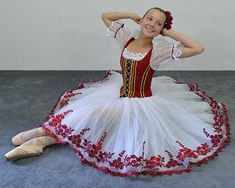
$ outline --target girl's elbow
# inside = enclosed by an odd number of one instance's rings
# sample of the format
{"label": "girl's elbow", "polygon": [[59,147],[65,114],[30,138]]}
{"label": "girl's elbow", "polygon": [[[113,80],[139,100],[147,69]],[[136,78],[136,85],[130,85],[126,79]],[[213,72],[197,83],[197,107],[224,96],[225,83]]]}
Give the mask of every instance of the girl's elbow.
{"label": "girl's elbow", "polygon": [[107,13],[105,12],[101,14],[101,16],[102,20],[106,20],[107,18]]}
{"label": "girl's elbow", "polygon": [[105,18],[105,13],[102,13],[101,16],[102,20],[106,19]]}
{"label": "girl's elbow", "polygon": [[195,50],[197,54],[200,54],[204,52],[205,50],[206,49],[202,46],[200,46],[195,49]]}
{"label": "girl's elbow", "polygon": [[200,50],[200,51],[202,54],[205,50],[206,49],[202,46]]}

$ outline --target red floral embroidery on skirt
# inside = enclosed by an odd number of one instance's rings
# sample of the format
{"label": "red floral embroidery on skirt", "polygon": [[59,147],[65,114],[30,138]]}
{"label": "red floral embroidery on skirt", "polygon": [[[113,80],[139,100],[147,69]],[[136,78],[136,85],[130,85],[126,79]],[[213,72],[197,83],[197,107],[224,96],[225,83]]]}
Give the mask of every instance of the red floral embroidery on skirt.
{"label": "red floral embroidery on skirt", "polygon": [[[211,147],[207,143],[203,143],[194,150],[188,148],[178,141],[176,141],[180,147],[178,155],[174,157],[169,151],[165,151],[170,158],[166,161],[163,156],[158,155],[152,156],[148,159],[144,158],[144,142],[143,145],[143,151],[141,156],[137,156],[133,154],[127,155],[124,150],[118,154],[102,150],[106,135],[105,131],[96,144],[90,140],[87,140],[85,135],[87,131],[90,131],[90,128],[82,129],[79,134],[73,135],[73,130],[66,125],[61,123],[65,116],[69,114],[73,110],[69,110],[61,114],[55,115],[51,114],[48,119],[49,125],[55,129],[55,133],[54,133],[43,125],[42,126],[47,132],[58,140],[64,140],[59,137],[68,138],[68,139],[74,151],[82,158],[82,162],[90,164],[99,169],[108,172],[112,175],[113,174],[124,176],[144,174],[157,175],[179,173],[185,172],[191,169],[191,162],[187,168],[182,169],[183,161],[192,158],[197,158],[202,155],[205,156],[216,147],[216,151],[211,156],[203,158],[204,159],[195,163],[199,165],[213,158],[224,146],[230,142],[230,129],[228,121],[227,111],[224,105],[219,104],[211,97],[207,95],[204,91],[200,91],[197,84],[189,83],[188,86],[190,91],[194,92],[197,95],[204,101],[208,102],[211,107],[211,111],[214,115],[215,122],[213,127],[216,134],[209,134],[204,128],[203,130],[205,134],[211,141]],[[66,97],[60,102],[60,108],[68,104],[68,99],[76,95],[72,91],[65,94]],[[123,173],[117,171],[128,167],[133,167],[137,168],[141,167],[142,171],[131,171]],[[110,170],[108,167],[98,166],[98,163],[105,163],[112,168],[118,169],[116,171]],[[226,128],[226,136],[225,139],[221,133],[223,124]],[[78,85],[78,89],[85,88],[84,84]],[[163,167],[170,170],[159,171]],[[107,71],[105,79],[111,74]],[[170,169],[174,167],[181,167],[178,170],[174,169]],[[180,82],[175,80],[175,83],[181,84]]]}

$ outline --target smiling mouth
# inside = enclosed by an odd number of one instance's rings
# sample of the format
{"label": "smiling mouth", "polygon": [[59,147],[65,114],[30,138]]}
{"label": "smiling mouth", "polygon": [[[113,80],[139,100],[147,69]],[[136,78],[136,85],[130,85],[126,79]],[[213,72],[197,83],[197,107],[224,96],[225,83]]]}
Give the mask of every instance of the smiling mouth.
{"label": "smiling mouth", "polygon": [[153,32],[155,31],[151,28],[147,27],[144,27],[148,30],[146,31]]}

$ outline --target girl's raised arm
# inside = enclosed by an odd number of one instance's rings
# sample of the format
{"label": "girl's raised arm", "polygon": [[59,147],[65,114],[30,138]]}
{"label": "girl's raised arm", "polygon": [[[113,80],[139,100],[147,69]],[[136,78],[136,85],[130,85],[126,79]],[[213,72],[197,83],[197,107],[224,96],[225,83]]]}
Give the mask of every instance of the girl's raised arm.
{"label": "girl's raised arm", "polygon": [[102,19],[106,26],[109,27],[111,26],[113,20],[114,21],[121,19],[132,19],[134,21],[139,24],[140,19],[142,18],[135,13],[125,12],[107,12],[102,14]]}
{"label": "girl's raised arm", "polygon": [[169,30],[163,29],[162,31],[162,35],[165,36],[169,37],[177,41],[180,41],[183,46],[181,47],[180,48],[182,52],[182,55],[181,53],[180,58],[190,57],[201,53],[204,51],[204,47],[198,42],[192,38],[186,35],[175,31],[171,29]]}

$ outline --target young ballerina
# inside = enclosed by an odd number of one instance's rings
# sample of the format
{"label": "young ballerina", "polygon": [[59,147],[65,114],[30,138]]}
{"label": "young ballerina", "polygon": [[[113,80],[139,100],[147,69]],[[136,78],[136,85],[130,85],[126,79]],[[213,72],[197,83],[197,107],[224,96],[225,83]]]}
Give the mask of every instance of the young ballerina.
{"label": "young ballerina", "polygon": [[[153,74],[163,62],[175,62],[179,59],[193,56],[201,53],[205,50],[202,45],[190,37],[171,29],[172,19],[170,12],[155,7],[150,9],[141,17],[134,13],[116,12],[102,14],[102,19],[108,28],[108,34],[114,37],[122,49],[120,63],[122,70],[122,74],[115,71],[108,71],[104,79],[100,81],[96,81],[78,85],[76,89],[64,93],[60,98],[51,114],[43,124],[38,128],[23,132],[17,135],[12,139],[12,143],[19,146],[5,155],[7,160],[15,160],[23,157],[40,155],[45,147],[56,143],[67,144],[79,155],[83,162],[114,175],[126,176],[144,174],[157,175],[179,173],[190,171],[192,164],[201,164],[213,158],[230,141],[229,124],[225,105],[217,102],[198,88],[197,84],[190,83],[186,84],[181,83],[168,76],[153,77]],[[134,38],[121,21],[122,19],[131,19],[140,25],[140,33]],[[173,44],[158,36],[169,37],[177,42]]]}

